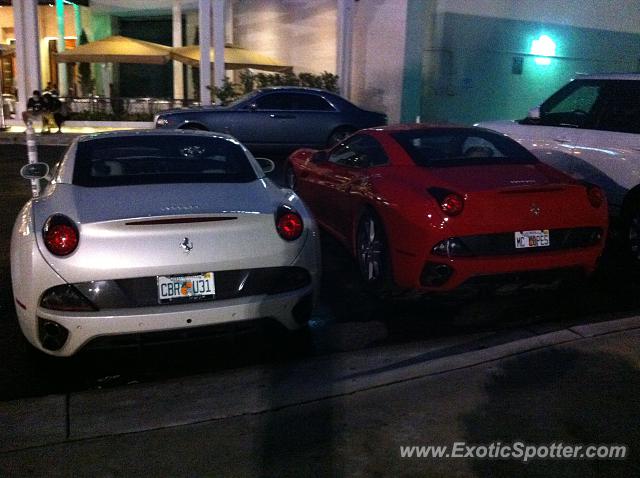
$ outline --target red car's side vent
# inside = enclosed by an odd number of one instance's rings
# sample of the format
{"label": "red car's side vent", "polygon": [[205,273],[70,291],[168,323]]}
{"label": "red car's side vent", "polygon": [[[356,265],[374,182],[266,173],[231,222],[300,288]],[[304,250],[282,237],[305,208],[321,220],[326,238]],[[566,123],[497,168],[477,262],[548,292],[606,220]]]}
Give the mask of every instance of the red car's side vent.
{"label": "red car's side vent", "polygon": [[174,217],[172,218],[155,219],[126,222],[125,224],[129,226],[150,225],[160,225],[181,224],[225,221],[234,220],[238,218],[236,217]]}

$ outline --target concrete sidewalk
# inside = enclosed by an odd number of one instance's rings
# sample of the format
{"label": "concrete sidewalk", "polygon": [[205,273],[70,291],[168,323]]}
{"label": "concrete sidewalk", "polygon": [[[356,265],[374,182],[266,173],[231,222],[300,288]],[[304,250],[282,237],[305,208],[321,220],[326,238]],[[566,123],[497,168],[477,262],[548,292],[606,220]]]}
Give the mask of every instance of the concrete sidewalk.
{"label": "concrete sidewalk", "polygon": [[[310,359],[297,363],[240,369],[214,375],[1,403],[0,408],[0,476],[459,476],[573,476],[637,476],[639,468],[640,316],[624,319],[575,327],[470,352],[456,353],[459,347],[422,347],[418,344],[386,347]],[[524,465],[516,461],[400,459],[400,445],[451,445],[458,440],[470,443],[510,442],[516,439],[538,444],[561,441],[567,443],[616,443],[631,446],[631,457],[623,461],[541,461]]]}
{"label": "concrete sidewalk", "polygon": [[[88,134],[118,130],[139,129],[147,129],[155,127],[153,122],[76,122],[70,121],[64,123],[62,127],[62,133],[55,133],[43,134],[39,133],[40,129],[40,123],[34,126],[36,133],[36,140],[38,145],[49,146],[68,146],[76,137]],[[25,125],[12,119],[8,131],[0,131],[0,145],[5,144],[26,144]]]}

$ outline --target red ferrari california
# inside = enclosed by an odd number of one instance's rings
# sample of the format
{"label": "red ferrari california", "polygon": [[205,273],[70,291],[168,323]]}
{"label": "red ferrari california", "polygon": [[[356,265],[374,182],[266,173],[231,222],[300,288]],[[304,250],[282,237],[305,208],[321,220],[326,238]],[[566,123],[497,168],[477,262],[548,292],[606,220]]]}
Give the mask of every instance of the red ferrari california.
{"label": "red ferrari california", "polygon": [[347,246],[357,260],[362,277],[375,289],[383,293],[399,290],[430,291],[450,291],[467,285],[547,282],[576,274],[585,275],[592,273],[603,250],[608,223],[606,198],[598,187],[581,183],[539,161],[519,144],[504,135],[481,128],[420,125],[400,125],[361,130],[329,150],[299,149],[289,157],[285,170],[286,184],[304,199],[323,228]]}

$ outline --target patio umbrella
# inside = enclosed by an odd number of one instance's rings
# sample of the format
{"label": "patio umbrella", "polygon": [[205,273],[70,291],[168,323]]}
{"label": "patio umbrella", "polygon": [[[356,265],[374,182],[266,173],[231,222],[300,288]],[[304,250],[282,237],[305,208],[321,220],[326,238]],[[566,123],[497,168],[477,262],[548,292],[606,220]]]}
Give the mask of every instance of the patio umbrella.
{"label": "patio umbrella", "polygon": [[[249,68],[270,71],[284,71],[292,68],[291,66],[285,65],[280,61],[257,52],[237,46],[226,45],[224,51],[225,69],[230,70]],[[197,45],[190,46],[171,48],[171,55],[172,59],[179,61],[188,65],[198,67],[200,62],[200,47]],[[210,59],[213,64],[214,61],[214,49],[210,48]]]}
{"label": "patio umbrella", "polygon": [[154,43],[122,36],[113,36],[78,46],[76,48],[57,53],[55,61],[67,63],[73,62],[94,63],[124,63],[147,64],[164,64],[168,62],[170,57],[170,47]]}

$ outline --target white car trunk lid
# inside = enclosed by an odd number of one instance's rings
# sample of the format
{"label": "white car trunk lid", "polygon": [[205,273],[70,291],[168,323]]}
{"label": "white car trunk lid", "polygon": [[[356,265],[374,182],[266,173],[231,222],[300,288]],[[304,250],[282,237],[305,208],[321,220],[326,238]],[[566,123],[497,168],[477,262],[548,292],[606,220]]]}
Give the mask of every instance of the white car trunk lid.
{"label": "white car trunk lid", "polygon": [[[284,241],[276,231],[274,213],[283,196],[261,180],[250,183],[233,184],[169,185],[131,186],[115,188],[83,188],[67,185],[57,185],[55,204],[65,204],[64,212],[78,225],[80,236],[78,248],[68,257],[56,257],[45,249],[41,233],[36,234],[43,255],[52,267],[68,282],[75,282],[203,272],[283,265],[283,258],[289,257],[293,260],[304,243],[304,237],[292,242]],[[47,218],[52,214],[60,212],[51,208],[52,201],[45,197],[34,206],[36,231],[40,231]]]}

